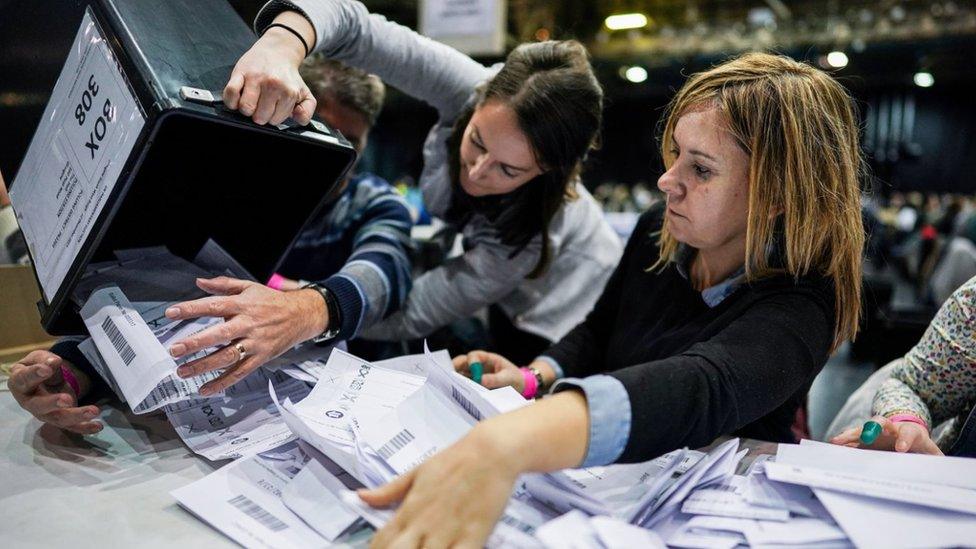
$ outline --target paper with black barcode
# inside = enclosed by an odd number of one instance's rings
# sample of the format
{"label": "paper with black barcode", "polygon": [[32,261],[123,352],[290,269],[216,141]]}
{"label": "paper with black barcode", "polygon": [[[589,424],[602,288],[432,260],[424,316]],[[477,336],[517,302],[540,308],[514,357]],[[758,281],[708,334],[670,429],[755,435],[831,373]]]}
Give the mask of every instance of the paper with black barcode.
{"label": "paper with black barcode", "polygon": [[[164,344],[171,339],[180,339],[223,320],[218,318],[206,318],[180,322],[169,322],[162,316],[163,304],[147,310],[141,310],[130,302],[118,287],[111,286],[94,291],[81,311],[81,315],[101,359],[99,366],[107,370],[124,400],[130,404],[134,413],[140,414],[149,412],[169,404],[195,397],[203,384],[219,376],[220,372],[211,372],[188,379],[179,378],[175,372],[178,363],[166,352]],[[181,358],[180,364],[204,354]],[[148,323],[143,314],[151,319]]]}

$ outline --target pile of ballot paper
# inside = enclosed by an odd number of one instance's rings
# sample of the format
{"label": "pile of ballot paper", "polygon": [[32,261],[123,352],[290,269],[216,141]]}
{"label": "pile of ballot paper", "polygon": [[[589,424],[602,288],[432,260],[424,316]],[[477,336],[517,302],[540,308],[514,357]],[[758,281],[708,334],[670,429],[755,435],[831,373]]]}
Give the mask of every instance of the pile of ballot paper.
{"label": "pile of ballot paper", "polygon": [[[95,287],[81,312],[91,335],[80,347],[117,394],[137,412],[163,411],[189,449],[210,460],[233,460],[205,478],[172,492],[182,506],[243,546],[318,547],[338,543],[361,545],[391,518],[396,509],[371,509],[354,494],[357,488],[379,486],[404,473],[464,436],[479,420],[531,404],[510,387],[489,390],[454,371],[446,351],[430,352],[370,363],[339,349],[299,346],[218,395],[202,399],[196,391],[216,373],[185,380],[175,377],[176,362],[165,352],[168,344],[222,320],[169,321],[161,314],[167,303],[129,300],[118,286]],[[647,462],[522,475],[487,543],[491,547],[639,547],[730,548],[740,546],[787,547],[972,546],[976,537],[976,460],[867,451],[806,441],[798,445],[779,444],[777,454],[748,459],[736,438],[713,445],[708,451],[677,450]]]}
{"label": "pile of ballot paper", "polygon": [[[779,547],[969,546],[976,537],[976,466],[971,460],[865,451],[811,442],[779,446],[777,455],[759,456],[739,475],[745,452],[734,438],[716,445],[710,451],[678,450],[648,462],[525,475],[518,480],[509,502],[486,545],[490,547],[670,547],[704,548],[748,546]],[[244,546],[301,547],[366,543],[374,528],[382,527],[396,510],[367,507],[352,490],[380,485],[405,472],[464,435],[478,420],[527,404],[511,388],[488,390],[453,372],[448,355],[441,351],[370,364],[338,349],[332,353],[312,391],[300,401],[268,388],[280,415],[299,440],[236,462],[172,493],[191,512]]]}

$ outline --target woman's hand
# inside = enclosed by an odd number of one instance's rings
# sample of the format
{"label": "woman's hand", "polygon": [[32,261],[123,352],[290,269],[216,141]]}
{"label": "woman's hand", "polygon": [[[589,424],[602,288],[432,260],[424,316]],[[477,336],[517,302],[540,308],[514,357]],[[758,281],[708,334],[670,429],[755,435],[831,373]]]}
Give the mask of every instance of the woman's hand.
{"label": "woman's hand", "polygon": [[374,537],[373,544],[379,547],[483,547],[506,505],[517,477],[524,472],[547,472],[579,465],[584,458],[588,442],[589,416],[585,396],[579,391],[565,391],[529,406],[490,418],[479,423],[462,439],[385,486],[358,492],[363,501],[374,507],[383,507],[402,502],[393,519]]}
{"label": "woman's hand", "polygon": [[[215,296],[177,304],[165,310],[167,318],[174,320],[190,319],[207,316],[224,318],[225,322],[211,327],[175,343],[170,348],[170,354],[176,358],[219,345],[225,345],[211,354],[180,366],[177,371],[180,377],[193,377],[212,370],[227,369],[220,377],[201,387],[200,394],[206,396],[224,389],[242,379],[269,360],[278,356],[294,346],[323,332],[328,323],[328,314],[323,297],[315,289],[281,292],[257,283],[225,277],[218,277],[213,279],[197,279],[197,286]],[[240,348],[244,348],[244,357],[240,352]]]}
{"label": "woman's hand", "polygon": [[[85,374],[53,353],[39,350],[31,353],[13,365],[8,383],[11,393],[19,405],[41,421],[78,434],[93,434],[98,432],[104,427],[101,423],[92,420],[100,413],[98,407],[93,405],[77,407],[78,399],[90,390],[90,381]],[[78,381],[82,395],[75,395],[74,390],[64,381],[61,370],[62,365],[71,369]]]}
{"label": "woman's hand", "polygon": [[490,389],[507,386],[512,386],[520,393],[524,391],[524,378],[518,367],[503,356],[485,351],[477,350],[464,355],[459,355],[453,358],[453,364],[455,371],[470,378],[472,377],[470,366],[476,362],[482,365],[483,371],[480,383]]}
{"label": "woman's hand", "polygon": [[[238,60],[223,91],[223,102],[229,109],[238,110],[244,115],[252,118],[255,123],[278,125],[290,116],[301,125],[308,124],[316,108],[316,100],[300,76],[298,68],[305,56],[304,46],[295,35],[280,27],[272,27]],[[311,48],[315,43],[314,30],[304,16],[293,12],[286,12],[276,17],[275,22],[285,24],[301,34]]]}
{"label": "woman's hand", "polygon": [[944,454],[932,440],[927,429],[917,423],[909,422],[892,422],[885,418],[879,416],[871,419],[882,426],[882,432],[871,445],[864,445],[860,440],[863,427],[848,429],[831,439],[830,443],[857,448],[868,448],[876,450],[918,453],[936,455]]}
{"label": "woman's hand", "polygon": [[515,458],[519,451],[508,448],[506,437],[486,422],[478,425],[467,435],[456,443],[390,483],[373,490],[360,490],[361,500],[374,507],[386,507],[402,501],[394,517],[373,539],[372,547],[483,547],[505,507],[521,469]]}

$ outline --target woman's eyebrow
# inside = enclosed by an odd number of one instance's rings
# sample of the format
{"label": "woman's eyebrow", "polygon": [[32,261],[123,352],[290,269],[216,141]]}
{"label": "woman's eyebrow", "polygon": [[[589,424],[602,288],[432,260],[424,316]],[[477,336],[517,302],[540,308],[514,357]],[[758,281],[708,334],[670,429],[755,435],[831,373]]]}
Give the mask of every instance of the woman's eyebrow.
{"label": "woman's eyebrow", "polygon": [[718,160],[714,157],[702,151],[695,149],[691,149],[693,150],[687,151],[691,154],[697,156],[703,157],[710,160],[717,162]]}

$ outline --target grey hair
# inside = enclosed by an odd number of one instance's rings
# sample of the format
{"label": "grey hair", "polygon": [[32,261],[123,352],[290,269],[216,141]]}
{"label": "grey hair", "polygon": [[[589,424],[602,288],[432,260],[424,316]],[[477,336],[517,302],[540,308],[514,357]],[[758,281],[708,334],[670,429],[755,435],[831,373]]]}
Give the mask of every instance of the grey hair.
{"label": "grey hair", "polygon": [[317,54],[305,59],[300,68],[301,76],[319,102],[324,98],[330,98],[364,115],[370,126],[374,124],[382,108],[385,95],[385,87],[380,77]]}

